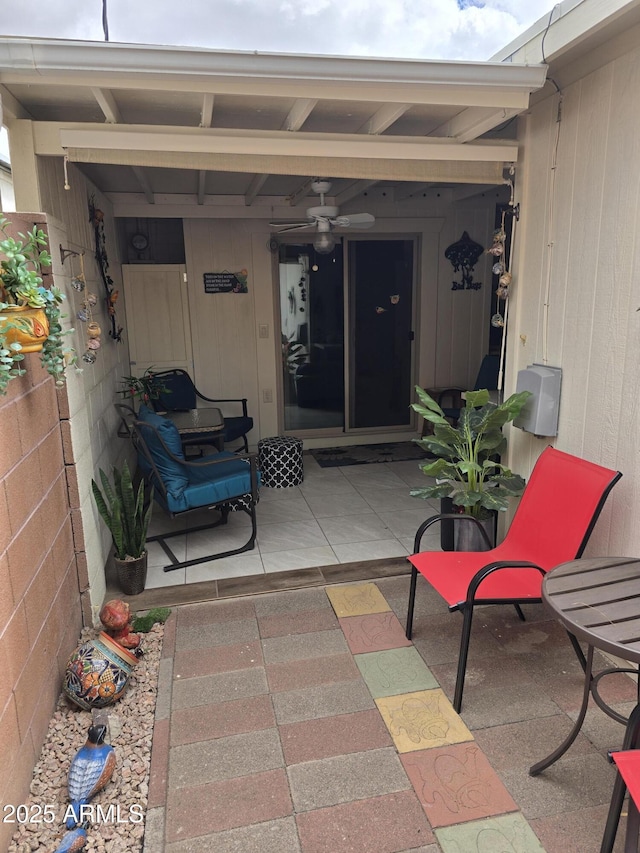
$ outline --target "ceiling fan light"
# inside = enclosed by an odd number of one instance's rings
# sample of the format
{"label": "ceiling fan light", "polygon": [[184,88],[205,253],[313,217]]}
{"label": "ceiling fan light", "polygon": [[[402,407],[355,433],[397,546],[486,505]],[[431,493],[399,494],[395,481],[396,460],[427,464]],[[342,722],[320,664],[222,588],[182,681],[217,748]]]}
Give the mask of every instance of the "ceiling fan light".
{"label": "ceiling fan light", "polygon": [[329,254],[334,250],[336,243],[334,235],[329,231],[321,231],[316,236],[313,243],[315,251],[320,254]]}

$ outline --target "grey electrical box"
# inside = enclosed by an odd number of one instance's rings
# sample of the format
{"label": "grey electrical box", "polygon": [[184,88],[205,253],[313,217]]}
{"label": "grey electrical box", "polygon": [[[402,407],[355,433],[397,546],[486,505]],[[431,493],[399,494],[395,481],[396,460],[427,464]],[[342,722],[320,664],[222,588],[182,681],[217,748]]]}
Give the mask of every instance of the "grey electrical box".
{"label": "grey electrical box", "polygon": [[557,436],[560,394],[562,368],[533,364],[518,372],[517,379],[516,392],[529,391],[532,395],[527,401],[519,416],[513,422],[514,426],[538,436]]}

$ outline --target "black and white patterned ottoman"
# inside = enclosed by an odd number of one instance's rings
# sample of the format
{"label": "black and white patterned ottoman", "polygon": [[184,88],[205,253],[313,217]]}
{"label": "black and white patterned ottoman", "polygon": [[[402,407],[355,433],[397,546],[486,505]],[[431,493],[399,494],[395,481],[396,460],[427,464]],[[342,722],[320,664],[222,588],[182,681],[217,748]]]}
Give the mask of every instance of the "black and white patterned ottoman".
{"label": "black and white patterned ottoman", "polygon": [[258,467],[261,473],[261,485],[276,488],[284,488],[298,485],[303,482],[304,477],[303,466],[303,441],[299,438],[287,436],[276,436],[262,439],[258,441]]}

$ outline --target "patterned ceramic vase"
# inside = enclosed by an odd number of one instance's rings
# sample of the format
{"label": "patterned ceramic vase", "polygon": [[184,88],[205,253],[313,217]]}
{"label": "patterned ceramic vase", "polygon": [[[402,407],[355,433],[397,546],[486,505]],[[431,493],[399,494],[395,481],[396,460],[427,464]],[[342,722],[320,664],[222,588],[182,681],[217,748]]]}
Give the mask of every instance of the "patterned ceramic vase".
{"label": "patterned ceramic vase", "polygon": [[70,700],[85,710],[105,707],[120,698],[124,691],[130,675],[138,659],[129,651],[121,646],[105,633],[101,632],[98,637],[80,645],[72,655],[68,662],[62,689]]}

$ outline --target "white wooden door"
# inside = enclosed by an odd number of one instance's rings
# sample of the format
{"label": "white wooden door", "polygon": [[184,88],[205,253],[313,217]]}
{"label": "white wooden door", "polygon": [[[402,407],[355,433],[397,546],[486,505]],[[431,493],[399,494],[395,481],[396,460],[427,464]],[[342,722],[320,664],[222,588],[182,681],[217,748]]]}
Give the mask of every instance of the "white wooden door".
{"label": "white wooden door", "polygon": [[141,375],[149,366],[159,370],[182,367],[193,377],[192,348],[189,314],[188,292],[184,265],[122,265],[127,329],[130,354],[131,375]]}

